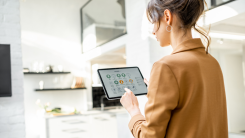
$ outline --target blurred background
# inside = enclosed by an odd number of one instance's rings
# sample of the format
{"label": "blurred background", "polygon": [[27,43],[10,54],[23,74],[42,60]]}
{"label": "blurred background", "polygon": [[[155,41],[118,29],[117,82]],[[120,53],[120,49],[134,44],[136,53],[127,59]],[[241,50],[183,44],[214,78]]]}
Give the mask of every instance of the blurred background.
{"label": "blurred background", "polygon": [[[148,0],[0,0],[0,44],[10,44],[11,72],[11,80],[12,96],[0,97],[0,138],[7,138],[129,138],[134,138],[127,127],[130,117],[118,100],[109,101],[105,98],[103,89],[97,73],[97,69],[115,67],[138,66],[146,79],[150,80],[150,73],[153,63],[172,52],[172,46],[161,48],[152,33],[153,26],[147,19],[145,12]],[[245,0],[206,0],[208,5],[206,15],[199,18],[198,25],[207,28],[211,25],[210,34],[212,40],[209,51],[214,56],[220,64],[223,72],[227,99],[229,134],[229,138],[245,138],[245,14]],[[141,111],[144,115],[144,106],[147,100],[146,96],[138,96]],[[200,37],[198,33],[193,31],[193,37]]]}

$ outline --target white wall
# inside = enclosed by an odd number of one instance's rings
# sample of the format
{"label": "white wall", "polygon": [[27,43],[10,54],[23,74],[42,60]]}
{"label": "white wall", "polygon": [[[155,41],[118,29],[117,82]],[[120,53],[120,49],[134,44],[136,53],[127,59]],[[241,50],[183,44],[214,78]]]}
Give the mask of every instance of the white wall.
{"label": "white wall", "polygon": [[[59,61],[63,64],[68,64],[67,66],[75,65],[75,68],[79,69],[83,67],[82,65],[81,52],[81,28],[80,13],[80,9],[87,0],[75,0],[71,1],[63,0],[29,0],[27,1],[21,1],[21,20],[22,42],[23,52],[25,52],[23,55],[23,63],[24,67],[28,67],[33,61],[37,60],[50,60],[46,64],[60,64]],[[46,53],[45,57],[43,53]]]}
{"label": "white wall", "polygon": [[31,31],[37,33],[53,36],[66,40],[78,43],[80,43],[80,25],[81,27],[80,20],[80,9],[87,0],[74,0],[70,1],[66,0],[24,0],[22,1],[21,2],[21,24],[22,30],[27,31]]}
{"label": "white wall", "polygon": [[0,118],[0,138],[25,138],[25,128],[24,107],[23,84],[22,61],[21,45],[20,24],[20,17],[19,0],[0,0],[0,44],[11,44],[11,63],[12,85],[12,97],[6,98],[0,98],[0,111],[1,109]]}
{"label": "white wall", "polygon": [[[25,106],[26,112],[25,116],[26,120],[26,130],[27,138],[36,138],[40,136],[40,126],[37,112],[40,108],[34,103],[39,98],[43,104],[47,102],[51,103],[51,108],[56,107],[62,107],[63,110],[73,106],[79,110],[86,110],[93,105],[91,105],[91,100],[87,105],[87,99],[91,97],[90,63],[83,60],[81,52],[81,32],[80,9],[87,0],[71,0],[73,1],[65,0],[27,0],[25,1],[21,1],[20,5],[21,15],[21,25],[23,56],[23,66],[32,69],[33,64],[36,62],[44,64],[44,66],[53,65],[55,70],[57,71],[57,66],[62,65],[65,71],[71,71],[71,74],[63,75],[24,75]],[[86,90],[57,91],[39,92],[33,90],[39,88],[38,84],[40,80],[44,80],[44,88],[68,88],[70,87],[75,76],[84,77],[86,81],[85,84],[87,88]]]}
{"label": "white wall", "polygon": [[224,65],[223,63],[222,68],[225,68],[224,77],[226,91],[227,101],[228,114],[229,124],[229,131],[232,132],[239,132],[245,129],[245,107],[244,109],[245,102],[245,95],[244,97],[245,91],[245,87],[243,83],[243,78],[242,61],[242,55],[223,55],[221,60],[224,60]]}
{"label": "white wall", "polygon": [[229,132],[240,133],[245,127],[245,107],[244,109],[245,101],[245,96],[244,73],[245,73],[242,65],[244,61],[243,57],[244,55],[243,42],[238,40],[230,40],[224,39],[222,44],[217,43],[217,39],[212,39],[211,48],[210,50],[212,55],[217,59],[220,64],[223,73],[225,85],[226,93],[227,104],[228,116],[228,120]]}

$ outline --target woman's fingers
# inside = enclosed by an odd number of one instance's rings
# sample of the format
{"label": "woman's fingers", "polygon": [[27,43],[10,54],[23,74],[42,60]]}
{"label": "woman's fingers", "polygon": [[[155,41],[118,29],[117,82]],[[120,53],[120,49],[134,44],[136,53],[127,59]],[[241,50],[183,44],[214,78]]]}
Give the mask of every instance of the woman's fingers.
{"label": "woman's fingers", "polygon": [[132,92],[130,89],[126,88],[123,89],[129,94],[133,93]]}
{"label": "woman's fingers", "polygon": [[[149,82],[145,77],[144,79],[145,85],[146,83],[148,87],[149,86]],[[147,95],[146,94],[146,96],[147,96]]]}
{"label": "woman's fingers", "polygon": [[126,93],[130,98],[131,99],[133,104],[138,106],[139,105],[138,102],[137,98],[131,90],[127,88],[125,88]]}
{"label": "woman's fingers", "polygon": [[145,78],[144,77],[144,81],[148,86],[149,84],[149,83],[147,79]]}
{"label": "woman's fingers", "polygon": [[125,88],[123,89],[127,92],[130,92],[131,90],[127,88]]}

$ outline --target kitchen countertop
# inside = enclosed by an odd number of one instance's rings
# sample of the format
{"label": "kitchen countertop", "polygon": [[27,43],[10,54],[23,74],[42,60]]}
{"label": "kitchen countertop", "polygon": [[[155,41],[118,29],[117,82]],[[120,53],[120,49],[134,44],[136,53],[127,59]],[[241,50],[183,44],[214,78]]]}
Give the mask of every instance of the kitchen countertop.
{"label": "kitchen countertop", "polygon": [[110,109],[106,109],[103,111],[102,111],[99,109],[94,109],[86,111],[81,111],[81,113],[77,114],[68,114],[55,116],[51,114],[47,113],[44,115],[45,120],[46,119],[58,117],[62,117],[75,116],[81,116],[86,115],[84,116],[88,115],[99,114],[116,114],[127,113],[126,109],[122,107],[118,107],[120,108]]}
{"label": "kitchen countertop", "polygon": [[229,134],[240,135],[241,135],[245,136],[245,133],[243,132],[238,131],[236,132],[229,132]]}

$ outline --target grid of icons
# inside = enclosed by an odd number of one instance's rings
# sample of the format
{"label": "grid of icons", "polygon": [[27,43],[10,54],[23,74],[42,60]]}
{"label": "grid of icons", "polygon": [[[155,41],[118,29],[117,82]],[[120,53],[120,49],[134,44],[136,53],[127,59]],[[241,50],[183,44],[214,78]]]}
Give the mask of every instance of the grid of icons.
{"label": "grid of icons", "polygon": [[141,85],[145,85],[143,79],[140,77],[138,77],[132,78],[130,73],[118,73],[116,74],[107,74],[106,77],[109,81],[110,83],[111,89],[115,95],[116,94],[121,92],[125,92],[124,88],[127,88],[131,90],[132,91],[138,90],[137,89],[136,85],[140,86]]}

